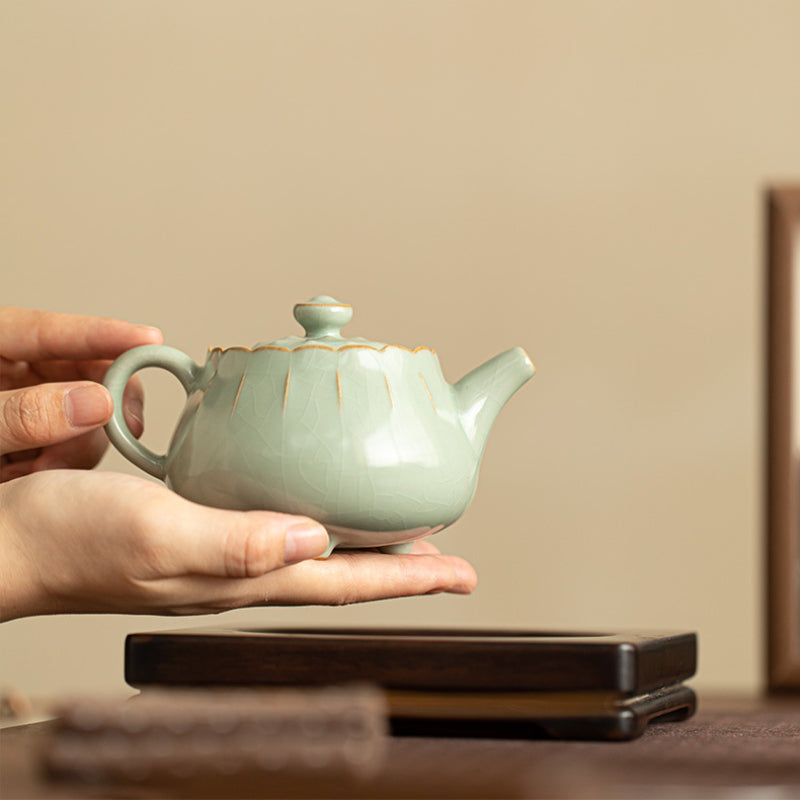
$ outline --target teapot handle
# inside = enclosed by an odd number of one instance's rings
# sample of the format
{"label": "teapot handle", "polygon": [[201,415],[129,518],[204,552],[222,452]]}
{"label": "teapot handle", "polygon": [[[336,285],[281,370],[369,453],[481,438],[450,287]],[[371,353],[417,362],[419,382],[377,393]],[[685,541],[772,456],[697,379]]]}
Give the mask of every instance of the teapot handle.
{"label": "teapot handle", "polygon": [[178,349],[162,345],[146,345],[131,349],[116,359],[106,373],[103,383],[111,394],[114,405],[112,417],[106,426],[106,432],[111,442],[124,457],[143,470],[160,479],[164,479],[166,472],[166,456],[156,454],[138,441],[131,433],[124,419],[123,410],[123,393],[128,382],[135,372],[146,367],[159,367],[165,369],[178,378],[188,396],[201,369],[190,357]]}

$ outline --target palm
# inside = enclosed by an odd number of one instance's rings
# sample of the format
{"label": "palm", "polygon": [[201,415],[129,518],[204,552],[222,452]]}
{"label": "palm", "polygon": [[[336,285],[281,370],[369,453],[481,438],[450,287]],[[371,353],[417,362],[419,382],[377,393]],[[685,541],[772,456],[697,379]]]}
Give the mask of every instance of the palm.
{"label": "palm", "polygon": [[[188,614],[210,613],[254,605],[340,604],[442,591],[468,593],[475,584],[474,570],[460,558],[444,555],[428,542],[417,542],[411,555],[388,555],[376,552],[336,553],[326,560],[308,560],[280,567],[281,533],[289,516],[265,511],[238,512],[205,507],[189,502],[158,483],[117,473],[56,470],[37,474],[2,487],[1,500],[11,518],[10,530],[15,532],[5,562],[17,565],[7,580],[24,579],[37,585],[38,613],[67,612],[106,612]],[[259,552],[252,548],[253,535],[272,534]]]}

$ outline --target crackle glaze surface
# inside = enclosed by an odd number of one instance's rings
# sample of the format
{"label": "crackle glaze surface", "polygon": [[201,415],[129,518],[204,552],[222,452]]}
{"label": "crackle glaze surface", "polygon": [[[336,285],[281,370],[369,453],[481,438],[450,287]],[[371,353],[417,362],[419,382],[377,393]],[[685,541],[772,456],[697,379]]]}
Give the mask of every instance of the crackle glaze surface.
{"label": "crackle glaze surface", "polygon": [[533,374],[533,367],[524,351],[517,347],[492,359],[451,387],[443,377],[437,356],[428,348],[411,349],[360,339],[343,339],[338,331],[351,317],[351,308],[324,296],[297,306],[294,314],[306,329],[306,337],[293,337],[248,348],[211,348],[202,368],[174,348],[152,346],[128,351],[111,367],[105,381],[116,401],[131,374],[144,366],[162,366],[180,378],[189,397],[166,456],[154,455],[131,437],[119,413],[108,426],[109,436],[121,452],[186,498],[211,506],[236,509],[265,509],[307,515],[325,524],[335,545],[353,547],[394,545],[426,536],[454,522],[466,510],[475,492],[480,461],[491,424],[510,395]]}
{"label": "crackle glaze surface", "polygon": [[[330,354],[310,349],[294,351],[212,351],[200,384],[191,395],[169,451],[166,465],[167,483],[185,497],[216,506],[245,509],[262,508],[306,514],[332,526],[372,531],[389,531],[447,525],[460,516],[474,493],[478,466],[474,449],[461,424],[453,393],[443,379],[434,355],[422,351],[409,358],[394,351],[344,350],[331,360]],[[430,386],[440,389],[434,397]]]}

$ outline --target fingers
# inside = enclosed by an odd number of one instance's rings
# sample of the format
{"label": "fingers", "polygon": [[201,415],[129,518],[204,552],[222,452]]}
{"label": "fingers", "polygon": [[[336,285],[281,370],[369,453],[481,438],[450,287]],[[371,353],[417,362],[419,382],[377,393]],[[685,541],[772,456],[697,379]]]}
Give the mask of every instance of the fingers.
{"label": "fingers", "polygon": [[[82,380],[100,383],[112,362],[108,360],[74,361],[57,360],[40,362],[34,365],[23,362],[11,362],[0,358],[0,389],[5,390],[23,388],[46,382],[73,382]],[[141,380],[135,374],[126,385],[123,399],[125,420],[132,434],[138,438],[143,433],[143,414],[144,392]]]}
{"label": "fingers", "polygon": [[474,589],[478,580],[473,567],[461,558],[439,554],[395,555],[360,551],[352,553],[336,553],[326,560],[311,560],[271,572],[259,577],[230,580],[208,576],[178,577],[153,583],[151,601],[175,614],[191,614],[214,613],[244,606],[337,605],[444,592],[469,595]]}
{"label": "fingers", "polygon": [[360,551],[355,553],[336,552],[326,561],[305,562],[264,577],[265,600],[278,605],[312,604],[339,605],[383,599],[444,592],[470,594],[477,584],[477,576],[473,567],[460,557],[430,553],[399,555],[388,555],[377,552]]}
{"label": "fingers", "polygon": [[108,446],[108,439],[103,429],[99,428],[74,438],[43,449],[32,465],[32,471],[36,471],[56,469],[90,469],[96,466],[101,460]]}
{"label": "fingers", "polygon": [[157,329],[147,326],[134,325],[120,320],[9,307],[0,307],[0,354],[6,359],[22,361],[38,361],[52,359],[90,359],[115,358],[123,352],[138,345],[162,343],[163,337]]}
{"label": "fingers", "polygon": [[6,455],[0,456],[0,484],[16,478],[31,474],[34,470],[35,458],[24,458],[14,461],[9,460]]}
{"label": "fingers", "polygon": [[0,483],[39,471],[58,469],[91,469],[100,462],[108,446],[108,440],[103,429],[96,429],[77,437],[48,447],[25,451],[19,451],[0,456]]}
{"label": "fingers", "polygon": [[150,543],[136,546],[140,555],[144,554],[149,566],[140,577],[150,585],[154,603],[175,613],[202,613],[244,606],[317,604],[336,605],[437,592],[470,593],[478,582],[474,569],[462,558],[440,554],[431,543],[418,542],[410,555],[388,555],[376,552],[335,553],[326,560],[315,559],[326,551],[329,539],[324,527],[307,518],[264,511],[234,511],[204,507],[167,492],[156,493],[154,485],[151,499],[141,504],[140,521],[150,533],[144,538]]}
{"label": "fingers", "polygon": [[141,436],[144,430],[144,392],[141,382],[137,376],[133,376],[127,384],[123,394],[123,414],[126,424],[133,435],[137,438]]}
{"label": "fingers", "polygon": [[[56,469],[91,469],[99,463],[104,455],[109,443],[104,430],[96,428],[74,438],[51,445],[32,449],[0,454],[0,483],[38,471]],[[127,424],[133,435],[138,438],[143,434],[143,396],[141,384],[134,379],[129,384],[125,392],[123,413]],[[5,440],[0,425],[0,444]]]}
{"label": "fingers", "polygon": [[109,392],[100,384],[86,382],[44,384],[13,391],[0,392],[0,453],[22,451],[54,444],[71,439],[107,423],[111,416],[113,405]]}
{"label": "fingers", "polygon": [[0,375],[0,388],[5,389],[19,388],[44,382],[63,382],[81,380],[89,380],[100,383],[109,367],[113,363],[111,359],[98,359],[76,360],[58,359],[42,360],[34,362],[14,361],[0,358],[0,367],[3,371]]}
{"label": "fingers", "polygon": [[287,565],[322,555],[328,547],[329,539],[324,527],[309,518],[263,511],[239,512],[206,507],[184,500],[176,495],[167,495],[162,508],[152,510],[158,518],[151,523],[170,535],[158,537],[153,567],[156,575],[196,574],[229,578],[244,578],[258,576]]}
{"label": "fingers", "polygon": [[22,362],[10,360],[5,358],[0,353],[0,390],[5,390],[23,387],[35,383],[42,382],[35,378],[31,379],[32,371],[27,362]]}
{"label": "fingers", "polygon": [[[411,555],[388,555],[375,551],[337,552],[325,560],[316,559],[326,551],[329,539],[324,527],[308,518],[263,511],[234,511],[204,507],[169,493],[163,493],[161,505],[149,502],[144,505],[149,527],[161,532],[144,551],[149,551],[150,568],[143,578],[157,586],[161,604],[175,608],[177,613],[199,613],[249,605],[292,605],[311,604],[340,605],[379,599],[443,592],[468,594],[476,587],[477,575],[471,565],[459,557],[443,555],[429,542],[417,542]],[[178,611],[181,597],[192,610]]]}

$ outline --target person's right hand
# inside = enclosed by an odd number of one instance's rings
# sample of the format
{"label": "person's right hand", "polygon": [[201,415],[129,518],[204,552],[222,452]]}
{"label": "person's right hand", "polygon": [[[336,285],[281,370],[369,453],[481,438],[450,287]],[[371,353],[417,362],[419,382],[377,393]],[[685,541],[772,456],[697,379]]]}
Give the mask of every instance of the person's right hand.
{"label": "person's right hand", "polygon": [[0,484],[0,620],[35,614],[78,612],[169,614],[214,613],[242,606],[314,604],[337,605],[368,600],[447,591],[467,595],[477,581],[473,568],[461,558],[443,555],[431,544],[419,541],[410,555],[390,555],[367,551],[336,552],[326,560],[314,560],[328,548],[326,529],[310,519],[265,511],[232,511],[206,507],[185,500],[161,484],[121,474],[73,470],[53,470],[38,473]]}
{"label": "person's right hand", "polygon": [[[113,407],[109,392],[100,382],[112,360],[134,346],[161,343],[164,338],[156,328],[113,319],[11,307],[0,307],[0,482],[46,469],[65,468],[91,468],[99,462],[109,442],[102,427],[110,419]],[[143,430],[142,417],[143,392],[138,378],[134,377],[126,388],[122,411],[133,435],[139,436]]]}

